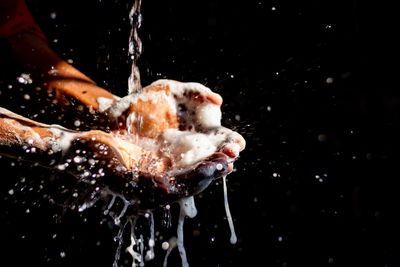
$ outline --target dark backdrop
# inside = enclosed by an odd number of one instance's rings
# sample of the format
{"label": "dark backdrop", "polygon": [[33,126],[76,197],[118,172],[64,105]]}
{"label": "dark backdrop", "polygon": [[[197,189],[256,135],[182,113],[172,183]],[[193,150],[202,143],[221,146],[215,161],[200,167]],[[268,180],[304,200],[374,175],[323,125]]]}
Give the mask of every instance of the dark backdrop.
{"label": "dark backdrop", "polygon": [[[139,64],[144,85],[160,78],[166,78],[203,83],[223,96],[223,124],[235,129],[247,139],[247,147],[236,165],[236,171],[228,177],[229,196],[238,238],[237,245],[229,245],[229,229],[224,213],[221,183],[213,184],[197,198],[198,216],[185,222],[185,242],[190,266],[398,266],[398,222],[396,218],[399,200],[396,184],[398,173],[399,114],[398,67],[396,9],[386,1],[381,2],[350,0],[328,1],[234,1],[222,0],[192,1],[159,1],[143,0],[143,24],[139,32],[144,48]],[[118,231],[97,207],[80,214],[67,211],[59,222],[60,209],[43,199],[40,189],[50,174],[40,169],[3,158],[0,163],[4,171],[1,175],[1,240],[6,249],[1,250],[1,259],[8,259],[15,266],[104,266],[112,266],[116,243],[112,240]],[[36,20],[45,32],[52,47],[65,59],[72,59],[74,65],[105,88],[120,96],[126,95],[130,64],[127,54],[129,30],[128,14],[132,2],[106,0],[92,1],[45,1],[33,0],[28,3]],[[156,229],[166,238],[174,234],[175,228],[167,229],[157,222]],[[162,266],[163,254],[158,241],[156,259],[148,265]],[[179,266],[179,254],[175,250],[170,257],[170,266]],[[3,93],[1,104],[13,110],[12,106]],[[8,78],[2,78],[0,90],[7,90]],[[176,224],[176,206],[172,223]],[[160,220],[162,212],[156,212],[156,218]]]}

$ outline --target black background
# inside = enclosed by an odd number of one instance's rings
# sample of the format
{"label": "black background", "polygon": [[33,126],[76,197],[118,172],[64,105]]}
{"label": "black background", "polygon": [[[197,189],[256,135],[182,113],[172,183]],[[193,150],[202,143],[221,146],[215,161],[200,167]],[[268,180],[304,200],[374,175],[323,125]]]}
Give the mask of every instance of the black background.
{"label": "black background", "polygon": [[[185,242],[190,266],[398,266],[398,222],[396,218],[399,200],[396,182],[398,178],[399,108],[398,67],[396,9],[386,2],[352,1],[230,1],[226,0],[190,1],[160,1],[142,0],[143,23],[139,33],[143,43],[144,51],[139,61],[143,86],[159,78],[165,78],[203,83],[223,96],[223,124],[235,129],[245,137],[247,145],[236,165],[237,170],[228,177],[230,205],[239,240],[236,245],[229,244],[229,229],[224,213],[221,183],[213,184],[197,198],[198,216],[185,222]],[[50,175],[46,171],[2,158],[1,165],[4,171],[1,175],[1,240],[6,249],[1,250],[2,260],[7,258],[11,266],[21,266],[29,263],[33,266],[112,266],[116,244],[112,239],[118,231],[101,212],[98,207],[79,214],[69,211],[56,223],[60,210],[42,199],[38,184]],[[50,44],[63,59],[72,59],[75,66],[103,87],[120,96],[126,95],[130,64],[127,53],[130,26],[128,16],[131,4],[124,1],[45,1],[33,0],[28,2],[35,19],[46,34]],[[156,212],[156,228],[166,238],[173,235],[176,228],[166,229],[160,224],[161,212]],[[147,265],[162,266],[163,253],[158,240],[155,260]],[[180,266],[179,254],[175,251],[170,255],[169,266]],[[12,105],[2,95],[2,105],[13,110]],[[0,90],[5,90],[9,82],[3,78]],[[176,207],[173,207],[173,224],[176,224]]]}

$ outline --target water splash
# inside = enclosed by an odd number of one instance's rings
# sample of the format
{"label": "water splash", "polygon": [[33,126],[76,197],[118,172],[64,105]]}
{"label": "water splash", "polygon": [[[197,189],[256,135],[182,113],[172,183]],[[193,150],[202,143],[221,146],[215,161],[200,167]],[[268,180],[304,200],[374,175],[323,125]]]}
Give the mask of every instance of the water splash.
{"label": "water splash", "polygon": [[148,261],[154,259],[155,255],[154,250],[155,243],[154,228],[154,216],[152,212],[148,212],[150,221],[150,237],[148,243],[149,249],[146,253],[145,259]]}
{"label": "water splash", "polygon": [[139,246],[140,249],[140,244],[142,243],[142,239],[137,240],[136,236],[135,235],[135,228],[138,217],[134,215],[133,219],[134,220],[130,219],[131,230],[130,237],[130,244],[126,249],[126,250],[132,257],[132,267],[136,267],[138,265],[135,263],[139,262],[139,266],[144,266],[143,257],[143,253],[138,253],[140,252],[135,250],[135,247]]}
{"label": "water splash", "polygon": [[99,197],[97,196],[91,196],[91,200],[89,201],[84,202],[83,204],[79,206],[78,211],[81,212],[82,212],[87,209],[92,207],[96,204],[99,199]]}
{"label": "water splash", "polygon": [[110,211],[110,210],[114,204],[116,199],[117,195],[113,194],[112,197],[111,201],[110,202],[107,207],[107,208],[104,212],[103,211],[104,215],[108,215]]}
{"label": "water splash", "polygon": [[121,227],[117,235],[114,239],[118,244],[113,264],[113,267],[118,267],[118,262],[120,258],[122,245],[123,245],[123,235],[125,231],[125,228],[129,222],[129,220],[127,220],[123,226],[124,227]]}

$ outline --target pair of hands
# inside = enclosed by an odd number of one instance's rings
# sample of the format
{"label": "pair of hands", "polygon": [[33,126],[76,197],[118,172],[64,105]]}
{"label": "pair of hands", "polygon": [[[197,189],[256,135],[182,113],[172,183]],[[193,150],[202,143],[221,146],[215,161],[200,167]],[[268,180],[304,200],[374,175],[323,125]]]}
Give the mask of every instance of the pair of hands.
{"label": "pair of hands", "polygon": [[[219,125],[221,119],[209,116],[220,116],[219,112],[222,98],[199,84],[170,81],[159,81],[145,88],[140,93],[127,96],[121,99],[115,97],[113,102],[111,98],[97,97],[99,104],[97,111],[108,117],[107,124],[98,127],[110,129],[106,131],[93,130],[79,133],[74,136],[71,146],[63,157],[66,161],[67,170],[84,180],[105,186],[139,201],[144,208],[159,205],[198,193],[208,186],[216,178],[226,175],[232,171],[234,162],[245,145],[244,139],[238,134]],[[55,87],[60,103],[67,103],[66,99],[74,98],[84,102],[81,95],[77,96]],[[213,139],[211,143],[204,139]]]}
{"label": "pair of hands", "polygon": [[[240,135],[221,126],[220,109],[222,98],[199,84],[168,81],[155,83],[145,88],[138,94],[120,98],[97,86],[92,80],[57,56],[51,49],[46,42],[30,33],[22,33],[11,38],[10,41],[16,61],[34,77],[43,81],[41,87],[53,97],[56,103],[81,117],[79,123],[88,124],[92,130],[78,132],[60,128],[55,132],[51,125],[44,125],[18,117],[18,123],[29,130],[34,129],[35,134],[60,143],[65,143],[65,136],[69,136],[67,144],[63,148],[61,160],[56,167],[61,171],[69,172],[86,182],[122,193],[130,198],[134,199],[146,208],[164,204],[200,192],[214,179],[232,172],[233,162],[245,145],[245,141]],[[76,106],[83,106],[88,113],[77,112]],[[43,143],[42,151],[51,147]],[[30,141],[28,135],[25,144]]]}

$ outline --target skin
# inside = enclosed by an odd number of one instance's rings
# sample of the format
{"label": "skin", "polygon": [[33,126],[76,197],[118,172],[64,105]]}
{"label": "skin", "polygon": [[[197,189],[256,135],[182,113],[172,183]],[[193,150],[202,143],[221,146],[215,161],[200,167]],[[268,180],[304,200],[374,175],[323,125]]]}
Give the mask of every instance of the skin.
{"label": "skin", "polygon": [[[85,166],[93,173],[101,169],[107,174],[97,183],[140,200],[144,208],[154,207],[200,192],[215,178],[228,174],[232,169],[232,161],[238,157],[238,151],[231,151],[227,145],[212,155],[200,162],[181,170],[171,171],[173,166],[170,160],[156,151],[147,150],[135,142],[131,142],[128,137],[126,128],[132,128],[138,138],[148,138],[157,140],[166,129],[179,129],[179,115],[168,107],[167,103],[147,101],[139,101],[130,106],[120,118],[109,118],[107,128],[102,125],[94,126],[93,130],[77,132],[65,128],[54,130],[55,126],[43,124],[23,117],[4,109],[0,109],[0,154],[12,157],[16,157],[40,163],[44,167],[55,168],[54,161],[61,165],[68,155],[74,156],[73,151],[86,151],[85,157],[94,157],[97,161],[96,166]],[[94,81],[60,58],[49,46],[46,41],[28,32],[22,32],[8,38],[16,62],[21,69],[31,74],[35,81],[40,81],[40,86],[48,92],[61,106],[75,108],[68,103],[72,100],[85,106],[96,115],[100,113],[97,99],[101,97],[109,99],[113,104],[118,104],[118,98],[106,90],[96,85]],[[200,104],[206,101],[219,107],[222,103],[222,99],[218,94],[198,95],[190,93],[187,97]],[[68,151],[59,152],[53,151],[50,143],[41,140],[52,140],[59,141],[65,135],[72,136],[72,141]],[[139,130],[136,125],[126,125],[126,118],[133,112],[141,115],[145,118]],[[73,164],[69,164],[65,171],[80,177],[80,168]],[[168,93],[169,89],[153,86],[144,89],[158,93]],[[244,148],[244,141],[241,137],[234,141]],[[35,153],[25,154],[22,148],[34,149]],[[133,182],[140,187],[131,186],[127,186]],[[40,137],[32,141],[33,136]],[[108,117],[107,110],[103,115]]]}
{"label": "skin", "polygon": [[78,100],[84,105],[93,107],[96,111],[98,108],[97,98],[102,97],[107,98],[114,102],[116,100],[115,96],[106,90],[96,85],[96,83],[88,77],[59,57],[49,46],[46,41],[29,32],[21,32],[9,38],[9,41],[15,61],[23,70],[28,72],[35,78],[40,80],[42,87],[53,93],[60,102],[65,104],[65,98],[70,97]]}

